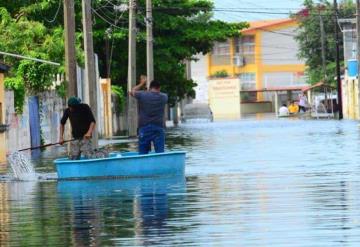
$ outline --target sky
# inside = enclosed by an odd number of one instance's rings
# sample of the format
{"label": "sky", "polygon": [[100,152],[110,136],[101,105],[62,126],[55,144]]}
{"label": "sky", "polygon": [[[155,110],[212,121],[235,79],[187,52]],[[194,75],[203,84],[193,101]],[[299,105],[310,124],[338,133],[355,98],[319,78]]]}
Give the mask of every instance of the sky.
{"label": "sky", "polygon": [[[302,4],[304,0],[213,0],[215,4],[215,18],[221,20],[230,22],[247,21],[260,20],[273,19],[284,18],[288,17],[288,14],[290,11],[295,12],[301,9]],[[244,13],[246,12],[270,12],[268,13]]]}

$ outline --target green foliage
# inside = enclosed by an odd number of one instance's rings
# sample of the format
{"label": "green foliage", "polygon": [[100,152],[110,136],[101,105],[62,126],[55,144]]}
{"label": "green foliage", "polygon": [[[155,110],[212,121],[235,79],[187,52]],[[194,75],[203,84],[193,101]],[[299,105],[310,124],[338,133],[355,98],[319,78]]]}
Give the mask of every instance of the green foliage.
{"label": "green foliage", "polygon": [[34,94],[48,90],[52,86],[53,80],[53,76],[55,72],[54,66],[48,64],[40,63],[28,60],[22,60],[18,66],[17,75],[23,79],[25,83],[25,87],[29,93]]}
{"label": "green foliage", "polygon": [[67,89],[67,81],[64,81],[60,84],[55,86],[55,89],[57,93],[61,98],[65,98],[66,97]]}
{"label": "green foliage", "polygon": [[14,91],[14,103],[15,111],[19,114],[21,114],[23,110],[23,106],[25,101],[25,88],[23,79],[20,77],[7,77],[4,82],[5,88]]}
{"label": "green foliage", "polygon": [[216,71],[213,76],[213,77],[218,78],[225,78],[229,76],[227,71],[226,70],[222,70],[220,71]]}
{"label": "green foliage", "polygon": [[[46,60],[57,61],[62,62],[64,56],[63,33],[62,29],[57,27],[50,31],[41,23],[27,19],[26,16],[20,15],[16,18],[12,18],[9,12],[4,8],[0,8],[0,50]],[[16,112],[21,113],[24,101],[25,93],[32,94],[36,94],[48,89],[52,84],[54,74],[63,70],[63,67],[57,67],[47,64],[36,62],[29,60],[13,58],[9,56],[5,56],[3,61],[11,66],[10,74],[6,81],[7,88],[14,90]]]}
{"label": "green foliage", "polygon": [[123,113],[125,108],[126,98],[125,92],[121,86],[113,85],[111,87],[111,92],[117,95],[119,104],[118,108],[120,113]]}
{"label": "green foliage", "polygon": [[[328,1],[320,1],[318,4],[311,0],[305,0],[304,5],[308,12],[303,11],[301,15],[294,16],[299,22],[298,34],[296,37],[300,47],[299,57],[305,60],[307,66],[306,73],[308,79],[308,83],[312,84],[325,80],[324,72],[322,66],[321,46],[320,23],[320,14],[323,20],[325,33],[325,51],[327,82],[331,84],[335,84],[336,71],[335,66],[336,57],[335,56],[336,46],[334,34],[335,27],[334,10],[332,3]],[[339,6],[338,18],[351,18],[354,16],[356,9],[354,3],[349,0],[343,0]],[[340,58],[343,58],[343,43],[341,35],[339,32],[340,48]]]}

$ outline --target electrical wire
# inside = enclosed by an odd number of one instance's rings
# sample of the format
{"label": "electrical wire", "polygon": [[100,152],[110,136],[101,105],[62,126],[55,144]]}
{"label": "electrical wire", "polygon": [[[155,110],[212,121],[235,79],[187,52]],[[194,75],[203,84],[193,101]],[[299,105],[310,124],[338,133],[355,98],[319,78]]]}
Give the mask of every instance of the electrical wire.
{"label": "electrical wire", "polygon": [[92,9],[93,13],[99,17],[101,19],[112,27],[114,27],[120,29],[126,29],[126,28],[118,26],[110,21],[108,20],[100,14],[93,8]]}
{"label": "electrical wire", "polygon": [[48,19],[44,18],[46,22],[47,21],[48,23],[52,23],[56,21],[54,20],[56,20],[59,13],[60,9],[62,5],[62,1],[60,0],[59,0],[59,4],[55,14],[54,17],[50,20],[46,20]]}

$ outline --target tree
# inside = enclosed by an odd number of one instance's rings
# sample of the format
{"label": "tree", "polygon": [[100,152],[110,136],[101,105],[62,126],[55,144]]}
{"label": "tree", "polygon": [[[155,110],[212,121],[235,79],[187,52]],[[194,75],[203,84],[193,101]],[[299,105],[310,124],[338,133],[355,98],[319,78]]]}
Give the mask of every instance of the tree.
{"label": "tree", "polygon": [[[244,23],[231,24],[220,21],[211,20],[212,16],[213,2],[206,0],[199,0],[195,1],[189,0],[178,1],[160,0],[153,0],[154,64],[155,78],[163,83],[163,90],[169,94],[171,104],[187,95],[194,95],[193,87],[197,85],[191,80],[185,79],[185,68],[184,61],[193,57],[197,53],[208,53],[212,48],[214,41],[223,41],[232,36],[236,36],[240,34],[240,30],[248,25]],[[127,13],[123,13],[121,19],[117,18],[120,14],[111,12],[106,10],[104,3],[100,2],[94,8],[99,9],[96,14],[97,17],[103,17],[96,19],[94,30],[95,51],[100,55],[102,68],[101,72],[105,77],[106,71],[106,37],[109,33],[114,52],[112,56],[111,69],[111,77],[114,82],[124,86],[127,79],[127,48],[128,30]],[[146,74],[146,25],[144,21],[145,17],[145,0],[140,0],[138,3],[138,12],[137,23],[138,29],[137,56],[138,74]],[[109,27],[110,17],[112,17],[116,26]],[[108,22],[103,21],[107,17]]]}
{"label": "tree", "polygon": [[[185,79],[185,68],[184,61],[193,57],[196,53],[206,53],[210,51],[215,41],[223,41],[230,37],[240,35],[240,30],[247,27],[246,23],[231,24],[220,21],[212,20],[213,3],[209,0],[183,0],[179,1],[165,0],[153,0],[154,66],[155,78],[163,82],[163,90],[169,94],[170,103],[173,103],[187,95],[194,95],[193,87],[197,84],[191,80]],[[102,77],[107,77],[108,64],[111,64],[110,76],[113,83],[126,88],[127,75],[128,41],[128,12],[118,12],[114,11],[114,6],[125,2],[119,0],[107,1],[93,0],[93,16],[94,22],[93,31],[95,52],[99,55],[100,73]],[[22,16],[34,21],[39,22],[51,31],[62,25],[62,19],[53,17],[62,16],[62,11],[58,11],[60,6],[58,0],[29,0],[17,1],[3,0],[2,5],[7,8],[14,19]],[[137,43],[137,68],[138,75],[146,73],[146,39],[145,31],[146,27],[145,18],[145,0],[138,0],[137,13],[138,36]],[[82,31],[81,16],[81,0],[75,0],[76,24],[77,35],[79,38],[77,46],[81,46]],[[106,58],[111,56],[111,62]]]}
{"label": "tree", "polygon": [[[299,27],[296,38],[300,47],[299,57],[305,60],[307,66],[306,71],[308,83],[313,84],[320,81],[324,81],[325,77],[322,66],[321,45],[321,35],[319,34],[320,26],[320,14],[323,20],[325,32],[325,43],[326,65],[327,83],[336,85],[335,76],[336,78],[335,60],[336,62],[335,52],[336,46],[334,34],[335,26],[333,4],[323,0],[318,3],[315,3],[311,0],[305,0],[304,5],[305,9],[293,17],[299,21]],[[339,12],[338,18],[352,18],[357,10],[351,0],[344,0],[339,5]],[[340,42],[340,57],[343,57],[343,44],[342,37],[339,36]]]}
{"label": "tree", "polygon": [[[48,31],[40,22],[30,21],[25,16],[20,16],[17,18],[12,18],[9,12],[4,8],[0,8],[0,50],[6,52],[15,53],[41,59],[57,61],[62,62],[63,50],[62,31],[58,29]],[[43,64],[28,60],[21,60],[6,56],[3,61],[11,66],[10,76],[5,79],[5,86],[14,90],[15,96],[15,107],[17,112],[21,113],[26,91],[32,94],[44,91],[52,85],[53,77],[60,69],[48,64]]]}

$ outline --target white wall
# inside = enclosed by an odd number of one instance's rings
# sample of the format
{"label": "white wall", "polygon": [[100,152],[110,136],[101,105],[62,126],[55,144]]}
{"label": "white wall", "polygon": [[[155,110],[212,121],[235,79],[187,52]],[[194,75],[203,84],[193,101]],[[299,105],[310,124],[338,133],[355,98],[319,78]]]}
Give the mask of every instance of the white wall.
{"label": "white wall", "polygon": [[63,103],[63,100],[59,97],[55,91],[49,91],[41,94],[39,98],[40,98],[41,104],[39,107],[40,113],[40,124],[42,132],[42,136],[45,142],[45,144],[54,143],[58,142],[59,136],[60,120],[62,116],[63,110],[65,107]]}
{"label": "white wall", "polygon": [[204,103],[208,103],[208,85],[209,83],[207,79],[207,57],[203,55],[199,54],[195,57],[200,60],[196,61],[192,61],[191,64],[191,78],[198,84],[196,88],[195,87],[196,96],[194,100],[194,102]]}
{"label": "white wall", "polygon": [[13,91],[5,91],[5,101],[7,106],[5,120],[9,127],[8,131],[6,133],[8,152],[13,152],[20,149],[27,148],[31,147],[30,136],[29,116],[28,109],[28,103],[26,98],[24,105],[23,114],[20,116],[15,113],[14,106],[14,96]]}
{"label": "white wall", "polygon": [[263,63],[268,65],[287,64],[304,64],[304,61],[301,61],[297,56],[298,51],[299,49],[298,44],[294,37],[296,31],[296,27],[289,27],[291,28],[286,28],[274,31],[264,31],[262,34],[262,57]]}

